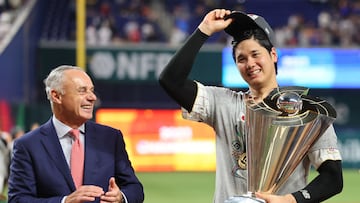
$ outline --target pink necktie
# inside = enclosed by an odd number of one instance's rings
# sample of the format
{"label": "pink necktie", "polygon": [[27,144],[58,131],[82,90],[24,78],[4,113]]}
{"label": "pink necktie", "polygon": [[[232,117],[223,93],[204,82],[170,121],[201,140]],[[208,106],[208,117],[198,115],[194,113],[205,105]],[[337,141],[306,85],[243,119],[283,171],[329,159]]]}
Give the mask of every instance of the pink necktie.
{"label": "pink necktie", "polygon": [[76,187],[77,188],[82,185],[83,179],[84,158],[84,152],[83,147],[80,141],[79,136],[79,130],[77,129],[72,129],[71,131],[70,129],[70,134],[74,137],[74,141],[72,146],[70,162],[71,173]]}

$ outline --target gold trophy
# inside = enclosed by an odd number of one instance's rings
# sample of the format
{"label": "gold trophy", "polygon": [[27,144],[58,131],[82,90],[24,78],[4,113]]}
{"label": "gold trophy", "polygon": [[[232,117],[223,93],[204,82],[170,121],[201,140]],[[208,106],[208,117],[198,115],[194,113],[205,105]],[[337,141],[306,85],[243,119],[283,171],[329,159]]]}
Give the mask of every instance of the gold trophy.
{"label": "gold trophy", "polygon": [[246,148],[248,176],[247,193],[242,195],[230,197],[225,203],[265,203],[265,201],[255,197],[254,192],[259,191],[274,194],[279,190],[306,155],[307,151],[335,120],[336,116],[336,112],[332,106],[324,100],[307,96],[308,89],[303,87],[280,87],[273,90],[262,102],[256,103],[251,99],[247,99],[246,120]]}

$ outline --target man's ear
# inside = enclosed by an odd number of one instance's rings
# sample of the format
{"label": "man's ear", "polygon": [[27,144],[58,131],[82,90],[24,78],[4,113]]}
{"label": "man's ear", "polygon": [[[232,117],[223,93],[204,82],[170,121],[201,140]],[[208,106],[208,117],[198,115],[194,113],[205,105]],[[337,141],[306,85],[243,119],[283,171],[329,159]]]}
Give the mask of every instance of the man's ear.
{"label": "man's ear", "polygon": [[59,92],[55,90],[51,90],[51,94],[50,92],[52,102],[55,103],[61,103],[62,96]]}
{"label": "man's ear", "polygon": [[271,52],[270,50],[270,54],[274,63],[276,63],[278,61],[278,57],[277,52],[275,47],[272,47]]}

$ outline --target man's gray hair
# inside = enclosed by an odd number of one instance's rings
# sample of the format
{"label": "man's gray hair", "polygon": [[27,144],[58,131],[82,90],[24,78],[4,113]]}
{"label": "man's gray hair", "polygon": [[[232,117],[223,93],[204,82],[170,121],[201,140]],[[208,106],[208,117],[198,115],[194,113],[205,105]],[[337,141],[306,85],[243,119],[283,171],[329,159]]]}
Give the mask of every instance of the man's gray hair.
{"label": "man's gray hair", "polygon": [[66,70],[71,70],[71,69],[75,70],[79,70],[84,71],[79,67],[67,65],[60,65],[51,71],[47,77],[48,78],[45,78],[43,82],[44,82],[47,98],[50,102],[52,105],[51,95],[51,91],[54,90],[63,94],[65,93],[63,89],[63,85],[64,73]]}

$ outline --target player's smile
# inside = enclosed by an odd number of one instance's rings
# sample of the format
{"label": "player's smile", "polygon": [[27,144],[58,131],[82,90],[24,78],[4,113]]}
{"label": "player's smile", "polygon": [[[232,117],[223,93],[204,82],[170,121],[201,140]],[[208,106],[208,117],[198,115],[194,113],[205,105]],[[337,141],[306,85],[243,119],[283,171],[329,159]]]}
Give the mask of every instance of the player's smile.
{"label": "player's smile", "polygon": [[251,77],[255,76],[261,72],[261,69],[259,68],[257,69],[249,69],[251,70],[247,71],[247,74],[250,78]]}

